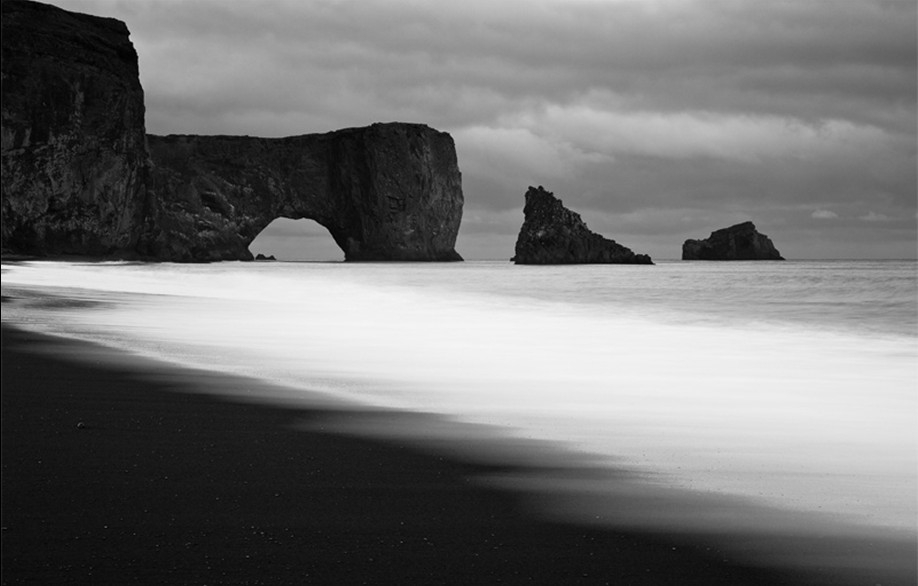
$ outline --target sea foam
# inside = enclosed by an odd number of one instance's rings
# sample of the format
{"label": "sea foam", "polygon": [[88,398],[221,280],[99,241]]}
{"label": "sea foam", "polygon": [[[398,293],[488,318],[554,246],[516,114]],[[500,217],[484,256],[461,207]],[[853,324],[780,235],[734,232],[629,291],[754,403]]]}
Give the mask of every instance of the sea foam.
{"label": "sea foam", "polygon": [[[92,310],[55,311],[53,317],[4,307],[4,318],[50,333],[78,336],[184,365],[246,375],[379,407],[438,414],[462,422],[497,427],[508,437],[553,443],[638,472],[664,486],[741,498],[786,511],[819,512],[854,524],[915,533],[916,518],[916,414],[918,410],[918,338],[905,326],[886,327],[851,315],[851,304],[871,302],[857,286],[844,297],[843,272],[795,292],[808,267],[767,268],[776,274],[764,291],[754,289],[763,281],[749,264],[688,269],[681,263],[651,267],[551,267],[538,271],[502,263],[463,263],[459,265],[365,265],[306,263],[187,265],[28,263],[4,266],[3,288],[26,287],[104,302]],[[914,276],[885,267],[896,279],[886,306],[908,311],[907,293]]]}

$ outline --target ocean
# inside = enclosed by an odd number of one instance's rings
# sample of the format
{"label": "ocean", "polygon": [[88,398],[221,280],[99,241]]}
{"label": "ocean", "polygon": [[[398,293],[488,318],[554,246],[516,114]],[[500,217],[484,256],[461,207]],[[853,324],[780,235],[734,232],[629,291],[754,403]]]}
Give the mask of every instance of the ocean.
{"label": "ocean", "polygon": [[[573,500],[542,505],[583,519],[697,531],[786,525],[799,531],[832,525],[860,532],[915,537],[918,514],[918,265],[913,261],[663,262],[653,265],[516,266],[508,262],[472,261],[442,264],[283,262],[192,264],[21,262],[2,264],[3,295],[34,300],[4,304],[2,320],[25,329],[86,340],[185,366],[247,376],[352,405],[426,415],[418,418],[367,419],[366,428],[345,431],[450,443],[487,457],[486,437],[530,451],[554,452],[555,475],[542,484],[568,481]],[[600,503],[605,484],[579,485],[556,469],[576,461],[578,466],[634,480],[640,491],[690,495],[691,507],[618,508]],[[49,303],[47,295],[75,301]]]}

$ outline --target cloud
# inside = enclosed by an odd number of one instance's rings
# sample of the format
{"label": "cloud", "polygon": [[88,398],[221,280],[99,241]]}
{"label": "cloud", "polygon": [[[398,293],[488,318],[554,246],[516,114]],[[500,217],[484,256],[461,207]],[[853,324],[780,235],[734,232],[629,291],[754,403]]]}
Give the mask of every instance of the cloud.
{"label": "cloud", "polygon": [[495,128],[484,126],[473,126],[453,132],[464,171],[489,177],[514,186],[528,181],[532,183],[549,178],[564,178],[572,176],[583,166],[592,163],[609,163],[614,159],[609,155],[583,149],[569,142],[544,136],[537,127],[525,127]]}
{"label": "cloud", "polygon": [[811,217],[815,219],[836,219],[840,216],[834,212],[827,210],[819,209],[812,212]]}
{"label": "cloud", "polygon": [[141,57],[141,73],[152,103],[195,110],[200,125],[215,115],[245,127],[248,111],[304,112],[333,121],[362,113],[380,120],[402,115],[450,128],[486,123],[532,100],[563,104],[598,89],[615,93],[627,109],[653,112],[702,111],[796,118],[812,123],[827,118],[905,129],[915,98],[915,5],[909,0],[814,2],[702,1],[605,2],[527,1],[432,3],[405,1],[336,2],[331,0],[250,2],[143,0],[113,3],[105,0],[58,0],[62,6],[125,18]]}
{"label": "cloud", "polygon": [[868,222],[887,222],[891,219],[886,215],[881,213],[877,213],[873,211],[870,211],[857,219]]}
{"label": "cloud", "polygon": [[702,157],[749,163],[768,158],[796,158],[809,159],[853,153],[875,152],[886,148],[891,139],[880,128],[864,125],[857,125],[845,120],[829,120],[814,124],[791,118],[751,114],[740,115],[701,111],[657,112],[602,109],[579,103],[567,105],[552,104],[540,109],[522,112],[509,118],[509,125],[535,129],[582,149],[612,156],[617,153],[628,153],[675,159]]}

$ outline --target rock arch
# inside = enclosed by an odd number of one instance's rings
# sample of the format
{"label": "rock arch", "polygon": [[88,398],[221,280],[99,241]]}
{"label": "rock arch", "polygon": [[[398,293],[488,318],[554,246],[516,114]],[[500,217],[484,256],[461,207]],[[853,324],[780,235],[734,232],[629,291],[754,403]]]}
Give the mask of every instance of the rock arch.
{"label": "rock arch", "polygon": [[343,260],[343,253],[326,228],[316,222],[305,218],[295,219],[279,217],[271,221],[265,229],[258,234],[248,248],[257,260],[259,253],[265,257],[273,257],[277,260],[300,261],[321,261],[330,262]]}
{"label": "rock arch", "polygon": [[326,226],[349,260],[462,260],[454,250],[463,200],[454,144],[450,135],[419,124],[393,123],[285,138],[257,138],[242,136],[146,136],[144,96],[139,78],[138,59],[124,22],[80,14],[33,2],[6,0],[0,3],[2,34],[2,186],[0,202],[0,247],[4,253],[100,255],[178,261],[252,259],[247,245],[277,216],[310,218]]}
{"label": "rock arch", "polygon": [[421,124],[389,123],[325,133],[273,139],[235,136],[147,136],[153,166],[148,187],[157,206],[150,232],[143,239],[149,256],[179,260],[251,259],[248,245],[276,217],[312,219],[326,228],[349,261],[404,260],[462,260],[454,249],[463,203],[461,183],[452,137]]}

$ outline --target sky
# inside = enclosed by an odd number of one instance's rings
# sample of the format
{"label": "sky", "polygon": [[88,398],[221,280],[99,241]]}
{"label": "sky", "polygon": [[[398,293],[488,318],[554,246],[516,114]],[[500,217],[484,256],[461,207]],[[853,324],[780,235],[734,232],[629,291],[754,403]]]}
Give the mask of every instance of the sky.
{"label": "sky", "polygon": [[[684,239],[706,237],[714,230],[751,219],[787,258],[916,258],[918,184],[918,3],[914,0],[464,0],[460,2],[408,0],[51,0],[57,7],[125,20],[138,53],[148,133],[229,134],[281,137],[394,121],[424,123],[453,135],[466,201],[456,250],[467,259],[510,259],[523,218],[524,194],[529,186],[543,185],[583,218],[590,229],[657,260],[679,258]],[[306,220],[274,223],[259,239],[280,258],[309,257],[321,249],[343,258],[324,229]]]}

